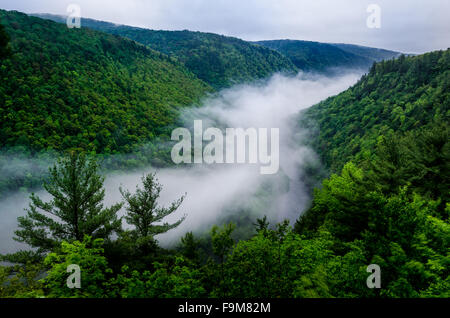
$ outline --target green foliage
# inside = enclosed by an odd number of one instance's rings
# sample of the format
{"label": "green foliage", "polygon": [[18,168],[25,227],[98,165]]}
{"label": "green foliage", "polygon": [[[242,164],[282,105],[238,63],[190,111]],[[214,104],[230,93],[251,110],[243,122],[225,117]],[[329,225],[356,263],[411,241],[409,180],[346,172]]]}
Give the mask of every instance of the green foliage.
{"label": "green foliage", "polygon": [[[448,88],[450,50],[446,50],[380,63],[373,66],[369,74],[365,76],[352,88],[313,107],[305,113],[307,118],[316,118],[320,129],[316,146],[332,171],[343,169],[324,181],[320,189],[316,189],[311,208],[296,222],[295,232],[314,238],[321,229],[331,233],[334,242],[332,246],[333,257],[331,273],[340,279],[328,283],[332,295],[340,297],[369,296],[394,297],[448,297],[449,283],[448,265],[450,260],[449,209],[450,170]],[[372,262],[381,266],[382,286],[381,290],[369,291],[361,282],[365,274],[362,270]]]}
{"label": "green foliage", "polygon": [[[286,227],[286,223],[281,223],[273,230],[261,231],[250,240],[238,242],[225,263],[225,284],[217,288],[223,292],[225,296],[234,297],[307,297],[311,298],[324,297],[330,297],[343,286],[345,277],[337,275],[337,271],[346,271],[355,264],[355,256],[351,256],[351,252],[346,254],[345,258],[351,257],[351,261],[344,263],[340,257],[333,255],[332,250],[333,242],[331,234],[322,230],[315,239],[308,239],[293,232]],[[354,282],[365,282],[366,276],[361,269],[357,267],[357,271],[350,275],[357,274],[360,281],[353,279]],[[221,295],[218,291],[211,295]]]}
{"label": "green foliage", "polygon": [[152,273],[145,271],[142,274],[136,271],[126,273],[130,270],[126,267],[123,268],[123,273],[118,275],[112,283],[119,296],[125,298],[142,298],[149,297],[170,298],[203,297],[207,296],[200,280],[201,274],[199,270],[192,268],[185,264],[184,260],[181,256],[176,258],[174,265],[169,268],[159,263],[154,263],[156,270]]}
{"label": "green foliage", "polygon": [[[383,278],[385,286],[381,291],[381,295],[391,297],[417,297],[429,294],[442,297],[448,294],[448,288],[437,291],[433,285],[437,284],[443,286],[448,285],[448,278],[449,272],[447,268],[450,261],[448,252],[450,247],[448,238],[450,228],[448,223],[432,216],[436,213],[437,203],[433,201],[427,201],[417,195],[412,199],[408,197],[404,188],[399,194],[388,198],[380,196],[378,200],[382,202],[382,207],[376,215],[371,216],[368,228],[364,234],[364,239],[367,253],[383,268]],[[429,231],[438,224],[442,227],[439,232]],[[442,238],[436,240],[435,234]],[[445,234],[448,239],[441,240]]]}
{"label": "green foliage", "polygon": [[0,60],[10,56],[11,53],[9,45],[10,38],[9,37],[5,30],[4,26],[0,24]]}
{"label": "green foliage", "polygon": [[373,61],[374,62],[379,62],[383,60],[388,60],[397,57],[402,54],[392,51],[378,48],[374,48],[357,45],[338,43],[334,43],[330,45],[332,45],[344,51],[360,56],[364,57]]}
{"label": "green foliage", "polygon": [[185,196],[175,201],[168,207],[160,207],[157,202],[159,198],[162,187],[154,173],[142,176],[143,190],[136,186],[136,193],[132,194],[128,191],[121,188],[120,191],[127,204],[126,209],[127,213],[125,219],[129,224],[135,227],[130,233],[137,245],[145,249],[150,249],[157,244],[153,236],[164,233],[178,226],[184,220],[185,216],[173,224],[163,223],[165,224],[154,224],[160,222],[167,216],[175,212],[179,207],[183,201]]}
{"label": "green foliage", "polygon": [[388,194],[396,192],[400,187],[408,185],[410,189],[435,200],[441,198],[441,210],[445,209],[445,202],[449,202],[450,174],[450,127],[442,122],[430,123],[430,127],[419,129],[415,131],[408,132],[404,135],[390,133],[385,136],[380,136],[371,160],[367,160],[362,164],[369,170],[368,181],[373,184],[384,193]]}
{"label": "green foliage", "polygon": [[31,262],[27,262],[22,265],[6,266],[0,266],[0,298],[35,298],[44,296],[43,284],[39,280],[40,275],[42,275],[44,269],[41,264]]}
{"label": "green foliage", "polygon": [[219,296],[225,296],[228,288],[227,287],[228,283],[225,276],[225,261],[230,251],[233,247],[235,243],[231,235],[237,226],[233,223],[229,223],[220,228],[216,225],[212,227],[211,232],[211,236],[212,250],[215,256],[217,256],[219,260],[219,264],[218,268],[213,262],[210,262],[210,266],[214,269],[215,274],[213,274],[218,282],[219,280],[218,291],[212,295]]}
{"label": "green foliage", "polygon": [[347,236],[354,237],[355,233],[359,233],[364,225],[367,221],[367,211],[371,204],[366,201],[366,189],[360,186],[359,183],[362,179],[362,174],[361,170],[356,168],[353,164],[349,163],[344,168],[341,175],[332,175],[329,179],[324,181],[321,189],[315,191],[312,207],[306,213],[304,217],[300,219],[296,226],[297,233],[305,233],[309,230],[316,231],[320,225],[326,222],[331,223],[329,227],[333,234],[340,238],[345,240]]}
{"label": "green foliage", "polygon": [[195,264],[199,264],[201,256],[200,253],[199,244],[200,244],[195,238],[192,232],[187,232],[185,236],[181,238],[181,246],[180,251],[183,256],[188,260],[189,260]]}
{"label": "green foliage", "polygon": [[117,218],[117,213],[123,204],[116,204],[107,209],[102,206],[105,193],[103,186],[104,178],[97,173],[98,165],[93,159],[87,159],[85,155],[73,152],[69,155],[59,160],[58,164],[50,168],[50,180],[44,184],[44,188],[52,197],[51,201],[45,202],[33,193],[31,197],[31,203],[26,216],[19,217],[19,230],[15,231],[17,241],[26,243],[42,251],[48,251],[58,246],[62,240],[70,241],[77,240],[82,240],[85,235],[104,238],[108,238],[113,232],[121,229],[121,220]]}
{"label": "green foliage", "polygon": [[180,107],[192,104],[212,88],[198,79],[183,66],[161,54],[128,39],[87,29],[69,29],[64,25],[12,11],[0,11],[0,18],[11,41],[12,57],[0,61],[0,119],[2,123],[0,130],[0,147],[22,145],[34,151],[54,149],[58,151],[75,148],[96,153],[118,153],[131,152],[136,146],[162,136],[167,136],[171,130],[169,126],[176,124]]}
{"label": "green foliage", "polygon": [[[273,50],[235,38],[209,33],[182,31],[158,31],[114,24],[90,19],[82,19],[81,23],[83,27],[95,29],[105,32],[126,37],[136,41],[173,58],[182,63],[200,79],[217,89],[248,81],[265,78],[277,72],[284,72],[295,73],[297,69],[288,58]],[[65,18],[58,16],[45,14],[39,16],[59,22],[65,23]]]}
{"label": "green foliage", "polygon": [[397,56],[398,52],[395,52],[351,45],[344,45],[295,40],[272,40],[268,41],[260,41],[255,43],[278,51],[290,59],[294,65],[303,71],[332,72],[331,68],[358,68],[365,69],[370,67],[374,61],[379,61],[383,59],[388,59]]}
{"label": "green foliage", "polygon": [[333,172],[340,171],[346,162],[353,160],[371,160],[372,150],[378,142],[380,136],[387,135],[392,131],[397,134],[416,131],[425,126],[436,127],[449,127],[450,83],[450,50],[433,52],[413,57],[402,56],[395,60],[390,60],[374,64],[369,73],[361,78],[357,84],[337,96],[329,98],[305,111],[301,124],[312,129],[311,122],[317,123],[319,128],[317,141],[313,145]]}
{"label": "green foliage", "polygon": [[223,263],[227,255],[234,244],[234,240],[231,236],[236,226],[232,223],[230,223],[223,226],[223,228],[219,228],[218,226],[214,226],[211,230],[212,245],[214,254],[219,257],[221,263]]}
{"label": "green foliage", "polygon": [[[357,268],[362,268],[372,263],[378,264],[382,269],[383,286],[378,295],[388,297],[415,297],[446,296],[448,288],[448,267],[450,242],[448,216],[448,204],[444,196],[431,200],[425,187],[415,187],[399,186],[388,191],[389,179],[380,178],[373,182],[374,172],[361,169],[350,163],[344,166],[340,175],[332,175],[329,179],[324,181],[322,189],[316,191],[312,206],[296,225],[296,231],[314,237],[319,229],[325,229],[334,237],[333,252],[337,256],[343,253],[350,253],[349,246],[361,246],[356,268],[349,272],[339,270],[340,277],[344,278],[344,284],[338,281],[339,288],[331,294],[346,296],[367,294],[356,284],[348,284],[353,280],[345,279],[349,274],[358,272]],[[391,161],[385,158],[378,160],[377,168],[381,171],[387,169],[379,164],[384,162],[388,169],[391,165]],[[409,174],[397,174],[400,181],[397,185],[403,183]],[[447,208],[442,211],[442,201]],[[390,157],[390,153],[382,152],[385,156]],[[416,192],[426,193],[422,196]]]}
{"label": "green foliage", "polygon": [[43,255],[39,251],[33,250],[22,250],[12,254],[8,254],[4,255],[0,254],[0,261],[9,262],[7,263],[24,264],[30,263],[32,264],[36,264],[42,261],[43,259]]}
{"label": "green foliage", "polygon": [[[48,297],[55,297],[64,298],[69,297],[82,298],[98,298],[107,296],[106,291],[106,284],[110,275],[112,272],[108,265],[107,259],[103,256],[102,239],[93,240],[90,236],[85,236],[82,242],[76,241],[72,243],[62,242],[60,251],[48,254],[43,263],[50,268],[46,276],[43,280],[45,287],[49,290]],[[81,288],[68,288],[67,283],[69,276],[67,272],[68,265],[77,264],[80,268],[81,280],[80,278]]]}
{"label": "green foliage", "polygon": [[[0,297],[379,297],[449,297],[450,283],[449,124],[449,54],[450,50],[378,63],[352,88],[307,110],[302,125],[314,120],[320,130],[314,144],[333,173],[316,191],[310,208],[291,229],[287,220],[271,228],[266,217],[256,220],[256,234],[248,229],[249,215],[240,215],[240,231],[246,231],[249,238],[236,243],[233,238],[234,224],[213,227],[208,238],[198,241],[191,232],[185,235],[178,250],[162,249],[153,237],[178,226],[183,219],[173,224],[164,223],[164,218],[177,210],[184,197],[163,208],[156,204],[162,188],[153,174],[143,176],[143,188],[137,188],[136,194],[120,189],[127,204],[126,219],[134,228],[122,232],[117,214],[121,203],[104,209],[103,178],[99,175],[96,162],[74,152],[51,169],[45,188],[52,198],[48,203],[33,194],[27,216],[20,218],[16,239],[38,249],[2,256],[0,260],[23,264],[0,267]],[[185,68],[219,88],[233,82],[265,77],[275,70],[296,69],[276,52],[232,38],[187,31],[177,32],[151,31],[83,19],[85,25],[126,36],[163,52],[156,52],[132,41],[86,29],[70,30],[64,26],[14,12],[0,11],[0,16],[11,39],[12,56],[0,61],[0,116],[3,124],[0,130],[0,146],[22,146],[26,150],[79,148],[102,155],[110,165],[117,164],[107,154],[130,151],[141,142],[162,138],[176,121],[178,107],[192,103],[210,88]],[[281,41],[270,43],[290,52],[302,68],[328,68],[330,55],[345,64],[380,59],[390,52],[373,53],[363,48]],[[366,285],[368,264],[377,264],[381,266],[382,289],[369,289]],[[81,267],[81,289],[67,287],[67,267],[73,263]],[[150,142],[139,155],[120,158],[135,168],[147,153],[163,153]],[[23,176],[27,183],[36,182],[33,176]],[[5,37],[0,28],[0,51]],[[43,251],[50,252],[42,263]],[[2,179],[0,187],[11,185]],[[114,231],[118,232],[118,238],[110,238]],[[353,54],[364,57],[346,59]],[[2,176],[9,170],[2,168]]]}

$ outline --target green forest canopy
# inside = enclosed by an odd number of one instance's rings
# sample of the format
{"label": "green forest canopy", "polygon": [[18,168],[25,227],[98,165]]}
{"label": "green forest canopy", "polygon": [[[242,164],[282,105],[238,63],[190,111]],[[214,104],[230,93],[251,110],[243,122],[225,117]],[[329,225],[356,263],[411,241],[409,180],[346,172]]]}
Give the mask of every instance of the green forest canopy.
{"label": "green forest canopy", "polygon": [[331,167],[331,171],[339,171],[347,161],[355,158],[361,160],[370,156],[370,152],[376,144],[379,136],[392,132],[403,133],[409,131],[414,131],[425,126],[432,126],[438,121],[448,124],[450,116],[450,50],[427,53],[419,56],[409,57],[402,56],[398,59],[385,61],[374,64],[369,73],[361,78],[357,84],[336,96],[329,98],[310,108],[305,111],[301,121],[304,126],[316,131],[317,138],[312,138],[317,142],[314,146],[319,152],[327,166]]}
{"label": "green forest canopy", "polygon": [[168,127],[176,122],[179,108],[194,103],[211,90],[210,86],[198,79],[183,66],[163,54],[128,39],[88,29],[69,29],[64,25],[17,12],[0,10],[0,19],[11,39],[12,56],[0,62],[0,74],[2,81],[0,88],[0,116],[2,124],[0,131],[0,147],[22,145],[35,151],[53,149],[58,151],[73,148],[77,148],[96,153],[130,152],[134,146],[166,133]]}
{"label": "green forest canopy", "polygon": [[335,44],[296,40],[271,40],[267,41],[259,41],[254,43],[276,50],[290,59],[300,70],[305,71],[330,72],[334,68],[367,69],[375,62],[385,59],[390,59],[398,56],[400,53],[391,51],[348,44]]}
{"label": "green forest canopy", "polygon": [[[96,29],[101,31],[126,37],[136,41],[156,50],[173,57],[182,63],[199,78],[217,89],[230,86],[236,84],[265,78],[277,72],[296,73],[297,69],[288,58],[273,50],[232,37],[228,37],[211,33],[185,31],[166,31],[152,30],[115,24],[96,20],[82,18],[81,23],[82,27]],[[67,19],[61,16],[44,14],[38,16],[64,23]]]}
{"label": "green forest canopy", "polygon": [[[24,253],[16,254],[27,266],[0,266],[0,297],[262,297],[450,297],[450,217],[449,190],[450,186],[449,63],[450,51],[445,50],[378,63],[353,87],[306,110],[301,125],[306,126],[314,120],[318,128],[313,144],[333,173],[315,192],[311,206],[292,228],[285,222],[271,227],[264,218],[257,221],[252,239],[235,242],[232,237],[235,226],[212,227],[209,238],[199,241],[190,232],[183,238],[178,249],[168,250],[155,245],[151,231],[121,231],[114,217],[114,208],[102,208],[102,177],[92,178],[93,193],[82,186],[68,187],[70,183],[82,184],[78,171],[97,176],[96,165],[74,160],[56,168],[47,190],[60,199],[59,187],[92,198],[93,205],[78,204],[91,210],[87,215],[109,214],[99,222],[80,223],[87,234],[100,225],[115,223],[118,238],[94,230],[99,237],[64,236],[46,257]],[[199,96],[209,88],[181,66],[163,55],[130,41],[84,29],[68,33],[64,26],[19,14],[0,11],[0,17],[11,37],[13,56],[1,64],[1,76],[13,82],[2,81],[2,124],[6,122],[6,134],[16,128],[23,133],[34,130],[46,133],[42,127],[60,137],[71,136],[67,147],[79,147],[87,136],[69,133],[89,127],[71,127],[72,123],[83,124],[84,116],[90,115],[89,122],[106,112],[108,118],[132,116],[139,108],[125,102],[131,92],[140,92],[138,83],[127,86],[135,71],[141,80],[146,78],[140,63],[150,67],[156,64],[174,75],[184,74],[182,78],[188,88],[196,88]],[[146,187],[134,197],[124,195],[133,212],[146,205],[149,216],[154,214],[153,198],[157,199],[158,191],[144,191],[154,184],[150,177]],[[87,288],[71,290],[66,287],[67,265],[79,263]],[[382,271],[382,289],[369,289],[366,285],[368,264],[378,264]],[[74,204],[66,205],[59,199],[48,206],[36,198],[34,208],[59,208],[70,225]],[[67,117],[62,130],[52,130],[42,116],[56,116],[51,112],[80,115]],[[28,243],[36,243],[35,237],[43,233],[28,219],[22,218],[22,227]],[[87,102],[93,98],[102,105],[112,104],[113,114],[107,108],[91,115],[91,109],[79,109],[75,101]],[[44,220],[60,238],[64,228],[30,210],[33,220]],[[90,81],[91,77],[99,79],[95,65],[108,75],[106,81]],[[83,72],[58,59],[64,52]],[[63,103],[51,103],[57,92],[67,86],[73,89],[57,96]],[[158,84],[170,91],[172,80],[168,78]],[[41,102],[38,110],[25,108],[34,100]],[[37,135],[38,146],[43,148],[47,139]],[[32,41],[25,40],[24,30],[33,35]],[[95,134],[92,151],[99,151]],[[54,44],[45,48],[41,38]],[[65,49],[65,41],[76,54]],[[17,100],[8,94],[17,91]],[[61,68],[52,69],[53,60]],[[118,96],[110,97],[111,88]],[[40,280],[42,271],[49,274]],[[168,118],[161,110],[161,119]],[[152,222],[143,222],[151,229]],[[13,65],[13,60],[24,64]],[[87,221],[100,221],[95,217]],[[93,85],[98,91],[89,90]]]}

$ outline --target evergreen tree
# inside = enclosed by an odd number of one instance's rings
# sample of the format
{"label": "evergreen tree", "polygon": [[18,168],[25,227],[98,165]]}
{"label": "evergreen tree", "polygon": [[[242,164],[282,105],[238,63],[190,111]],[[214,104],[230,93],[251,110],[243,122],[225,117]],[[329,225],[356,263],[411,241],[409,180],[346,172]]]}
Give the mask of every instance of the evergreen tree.
{"label": "evergreen tree", "polygon": [[368,172],[367,177],[369,184],[366,184],[368,188],[374,187],[379,189],[386,194],[396,193],[400,187],[406,185],[419,176],[421,171],[414,162],[413,154],[414,146],[413,140],[408,139],[393,133],[391,133],[386,136],[381,136],[377,145],[374,158],[368,162],[367,167]]}
{"label": "evergreen tree", "polygon": [[433,124],[430,129],[423,130],[414,137],[417,142],[415,157],[421,170],[421,178],[418,178],[413,184],[418,191],[434,200],[441,199],[440,211],[444,211],[446,202],[450,202],[450,129],[447,123],[439,121]]}
{"label": "evergreen tree", "polygon": [[136,186],[136,193],[132,194],[128,191],[120,188],[120,191],[127,204],[126,208],[127,214],[125,218],[128,223],[134,226],[134,229],[130,232],[140,247],[146,248],[157,245],[154,236],[168,231],[178,226],[185,218],[185,216],[173,224],[166,223],[160,224],[154,224],[161,221],[167,216],[176,211],[184,200],[185,195],[175,201],[167,208],[159,206],[157,202],[159,198],[162,187],[154,173],[142,176],[143,190]]}
{"label": "evergreen tree", "polygon": [[196,264],[200,263],[199,243],[195,238],[192,232],[187,232],[185,236],[181,238],[181,252],[183,256],[189,260],[190,260]]}
{"label": "evergreen tree", "polygon": [[265,215],[261,218],[257,218],[256,223],[252,224],[256,226],[256,230],[258,234],[259,233],[261,232],[265,235],[266,235],[269,227],[269,223],[267,220],[267,216]]}
{"label": "evergreen tree", "polygon": [[72,152],[69,155],[59,160],[57,164],[50,168],[50,180],[44,184],[44,188],[53,198],[48,202],[44,202],[33,193],[31,197],[31,202],[26,215],[18,218],[19,228],[15,233],[15,240],[26,243],[42,251],[48,251],[55,247],[60,245],[62,240],[71,242],[75,240],[82,241],[86,234],[95,238],[107,238],[114,232],[121,229],[121,220],[116,216],[122,205],[117,203],[109,208],[103,208],[103,201],[105,193],[103,186],[104,178],[98,174],[98,164],[92,159],[87,159],[85,155]]}

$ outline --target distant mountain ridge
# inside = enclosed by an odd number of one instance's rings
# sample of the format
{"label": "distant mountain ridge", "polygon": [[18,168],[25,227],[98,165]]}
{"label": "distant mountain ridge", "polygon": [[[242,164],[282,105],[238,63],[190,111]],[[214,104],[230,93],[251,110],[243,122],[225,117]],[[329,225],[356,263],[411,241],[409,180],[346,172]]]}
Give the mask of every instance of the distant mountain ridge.
{"label": "distant mountain ridge", "polygon": [[333,68],[339,68],[343,67],[348,68],[368,69],[374,62],[378,62],[382,60],[391,59],[400,56],[401,53],[382,49],[366,47],[357,45],[347,44],[336,44],[297,40],[271,40],[267,41],[257,41],[255,43],[278,51],[287,57],[300,69],[304,71],[316,71],[323,72]]}
{"label": "distant mountain ridge", "polygon": [[398,57],[403,53],[389,50],[358,45],[353,44],[337,43],[331,43],[329,44],[339,48],[347,52],[367,58],[375,62],[379,62],[383,60],[386,60]]}
{"label": "distant mountain ridge", "polygon": [[[274,73],[279,72],[295,74],[298,70],[289,59],[277,51],[235,38],[209,33],[186,31],[159,31],[128,26],[90,19],[82,18],[80,26],[126,37],[175,58],[182,63],[199,78],[217,89],[240,83],[266,78]],[[36,16],[62,23],[66,23],[66,17],[48,14],[33,14]]]}
{"label": "distant mountain ridge", "polygon": [[315,140],[314,148],[320,153],[324,162],[330,167],[333,172],[340,170],[346,162],[353,160],[359,162],[365,159],[379,141],[379,135],[387,135],[392,132],[400,134],[419,130],[426,126],[438,126],[435,122],[440,121],[447,125],[450,121],[450,49],[443,51],[436,51],[416,56],[407,57],[403,55],[397,59],[379,62],[373,65],[368,73],[361,78],[354,86],[305,110],[302,124],[310,131],[315,131],[318,135],[310,140]]}
{"label": "distant mountain ridge", "polygon": [[[116,24],[87,18],[81,18],[81,26],[127,37],[177,59],[198,77],[217,89],[244,82],[265,78],[277,72],[295,73],[299,70],[305,71],[328,72],[334,68],[354,68],[364,70],[368,70],[373,63],[383,60],[398,57],[401,53],[382,49],[349,44],[339,44],[294,40],[276,40],[249,42],[236,38],[210,33],[187,31],[171,31],[153,30]],[[66,22],[66,16],[47,14],[32,14],[39,17],[62,23]]]}

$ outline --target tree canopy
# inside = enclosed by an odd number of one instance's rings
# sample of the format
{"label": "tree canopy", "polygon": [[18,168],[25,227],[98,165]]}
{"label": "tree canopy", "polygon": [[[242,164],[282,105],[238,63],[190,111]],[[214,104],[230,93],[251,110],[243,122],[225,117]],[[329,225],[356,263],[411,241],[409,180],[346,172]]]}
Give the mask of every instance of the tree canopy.
{"label": "tree canopy", "polygon": [[103,185],[104,178],[97,173],[98,165],[93,159],[88,159],[85,155],[72,152],[67,157],[63,158],[54,166],[50,170],[50,180],[44,183],[44,189],[51,195],[51,201],[45,202],[35,194],[31,194],[31,202],[26,215],[18,218],[19,228],[15,233],[17,241],[26,243],[40,251],[49,251],[61,244],[62,241],[82,241],[85,235],[97,238],[109,238],[112,233],[121,229],[121,220],[116,214],[122,206],[121,202],[108,208],[103,207],[105,192]]}

